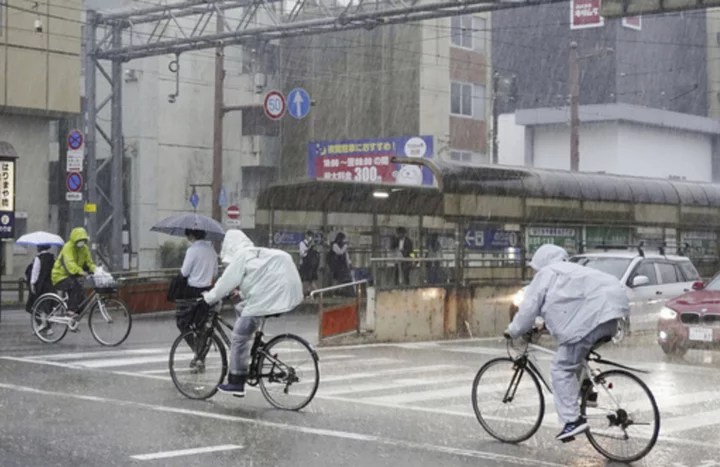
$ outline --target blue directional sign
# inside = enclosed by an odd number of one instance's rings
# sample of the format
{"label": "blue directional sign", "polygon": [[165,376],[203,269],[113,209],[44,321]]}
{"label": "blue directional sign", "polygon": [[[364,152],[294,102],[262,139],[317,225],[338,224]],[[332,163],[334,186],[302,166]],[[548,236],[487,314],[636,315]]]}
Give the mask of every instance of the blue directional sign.
{"label": "blue directional sign", "polygon": [[289,93],[287,97],[287,102],[288,112],[293,117],[297,119],[301,119],[307,116],[310,110],[311,104],[311,100],[309,95],[303,88],[296,88]]}
{"label": "blue directional sign", "polygon": [[515,231],[508,231],[490,228],[484,228],[486,229],[470,230],[466,231],[465,240],[465,246],[470,249],[493,250],[501,250],[509,248],[517,248],[519,243],[519,232]]}
{"label": "blue directional sign", "polygon": [[190,197],[190,202],[193,206],[196,209],[199,203],[199,197],[197,193],[195,192],[194,191]]}
{"label": "blue directional sign", "polygon": [[218,199],[218,203],[220,207],[226,207],[228,204],[227,198],[227,194],[225,189],[223,185],[220,190],[219,196]]}

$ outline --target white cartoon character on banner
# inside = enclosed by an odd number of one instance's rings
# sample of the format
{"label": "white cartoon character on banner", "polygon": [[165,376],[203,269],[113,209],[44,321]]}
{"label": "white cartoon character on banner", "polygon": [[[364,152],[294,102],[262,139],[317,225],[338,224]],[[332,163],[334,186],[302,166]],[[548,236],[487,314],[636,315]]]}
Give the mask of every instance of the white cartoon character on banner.
{"label": "white cartoon character on banner", "polygon": [[[401,165],[400,169],[393,172],[396,183],[404,185],[422,185],[423,179],[422,167],[414,165]],[[418,137],[412,137],[406,143],[404,149],[404,154],[406,157],[417,158],[425,157],[427,150],[427,145],[423,139]]]}

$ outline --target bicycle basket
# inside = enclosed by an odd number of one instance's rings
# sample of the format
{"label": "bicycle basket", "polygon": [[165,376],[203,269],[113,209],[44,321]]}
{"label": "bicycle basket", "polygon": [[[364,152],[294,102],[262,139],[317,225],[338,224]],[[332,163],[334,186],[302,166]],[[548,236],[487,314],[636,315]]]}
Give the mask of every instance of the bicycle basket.
{"label": "bicycle basket", "polygon": [[108,275],[96,276],[94,275],[90,277],[94,288],[97,293],[113,293],[117,291],[118,287],[118,281],[113,278],[112,276]]}

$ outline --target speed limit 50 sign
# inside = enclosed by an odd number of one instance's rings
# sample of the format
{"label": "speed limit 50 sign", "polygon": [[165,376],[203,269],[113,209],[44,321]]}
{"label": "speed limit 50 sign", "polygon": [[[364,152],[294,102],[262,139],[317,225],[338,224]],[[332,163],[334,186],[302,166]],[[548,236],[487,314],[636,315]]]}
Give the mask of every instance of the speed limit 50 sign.
{"label": "speed limit 50 sign", "polygon": [[264,100],[264,109],[267,116],[273,120],[279,120],[285,114],[286,108],[286,100],[282,93],[274,90],[267,93]]}

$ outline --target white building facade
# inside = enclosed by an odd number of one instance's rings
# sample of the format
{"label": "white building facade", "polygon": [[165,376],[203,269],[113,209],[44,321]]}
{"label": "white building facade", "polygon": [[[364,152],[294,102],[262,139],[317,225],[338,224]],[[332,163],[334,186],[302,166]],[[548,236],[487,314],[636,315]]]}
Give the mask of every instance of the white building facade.
{"label": "white building facade", "polygon": [[[598,105],[582,106],[580,111],[579,148],[579,170],[585,172],[605,172],[611,174],[704,182],[713,182],[714,154],[720,134],[720,122],[708,118],[624,104],[604,104]],[[504,114],[499,117],[498,136],[498,156],[500,165],[522,165],[549,169],[570,170],[570,131],[568,109],[544,109],[520,110],[513,114]]]}

